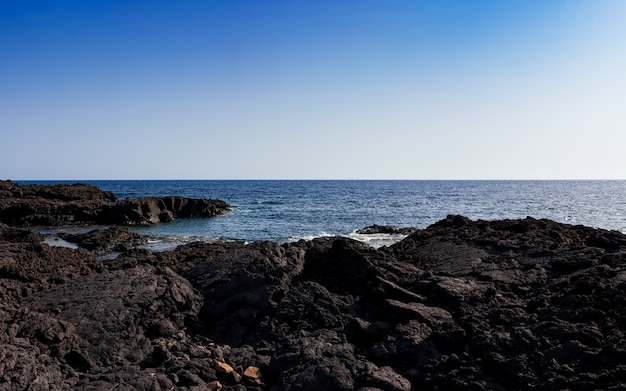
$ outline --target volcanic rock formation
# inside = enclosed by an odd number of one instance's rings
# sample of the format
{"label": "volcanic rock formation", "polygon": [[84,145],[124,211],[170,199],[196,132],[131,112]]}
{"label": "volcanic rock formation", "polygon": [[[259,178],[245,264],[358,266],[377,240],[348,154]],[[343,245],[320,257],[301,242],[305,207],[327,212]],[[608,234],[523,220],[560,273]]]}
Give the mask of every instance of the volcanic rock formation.
{"label": "volcanic rock formation", "polygon": [[171,221],[176,218],[203,217],[210,217],[225,213],[230,209],[228,204],[220,200],[197,199],[173,196],[163,197],[147,197],[135,199],[118,200],[113,193],[104,191],[87,184],[59,184],[51,186],[33,184],[29,185],[20,185],[11,181],[0,181],[0,222],[14,226],[51,226],[93,224],[116,225],[148,225]]}
{"label": "volcanic rock formation", "polygon": [[[193,243],[162,254],[143,250],[124,251],[114,261],[99,261],[89,250],[52,247],[40,243],[41,238],[31,231],[0,225],[0,389],[251,390],[485,390],[626,389],[626,237],[622,233],[533,219],[474,222],[462,216],[451,216],[427,228],[418,230],[396,245],[376,249],[341,236],[283,244],[256,242],[248,245]],[[117,238],[127,237],[117,230]]]}

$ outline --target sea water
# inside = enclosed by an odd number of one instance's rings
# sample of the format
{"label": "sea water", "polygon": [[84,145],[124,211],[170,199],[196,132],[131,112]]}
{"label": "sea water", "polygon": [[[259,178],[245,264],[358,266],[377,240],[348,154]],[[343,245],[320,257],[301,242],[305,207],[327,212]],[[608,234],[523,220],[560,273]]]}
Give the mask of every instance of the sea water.
{"label": "sea water", "polygon": [[[133,229],[151,236],[151,241],[156,249],[191,240],[221,239],[243,241],[272,240],[280,243],[323,236],[343,235],[370,242],[376,246],[393,243],[403,237],[396,235],[357,235],[356,230],[375,224],[423,228],[444,218],[449,214],[460,214],[470,218],[487,220],[530,217],[551,219],[560,222],[616,230],[626,233],[626,180],[505,181],[479,180],[452,181],[400,180],[141,180],[85,181],[62,181],[66,183],[84,182],[92,184],[104,190],[111,191],[120,199],[153,196],[179,195],[184,197],[220,199],[229,203],[233,210],[223,215],[211,218],[182,219],[166,224]],[[61,183],[37,181],[36,183]]]}

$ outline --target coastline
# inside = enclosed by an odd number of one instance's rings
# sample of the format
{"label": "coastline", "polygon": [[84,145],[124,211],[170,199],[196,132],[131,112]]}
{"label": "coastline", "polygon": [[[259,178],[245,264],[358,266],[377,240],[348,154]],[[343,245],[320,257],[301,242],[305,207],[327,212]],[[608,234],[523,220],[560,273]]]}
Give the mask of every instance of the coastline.
{"label": "coastline", "polygon": [[614,229],[626,233],[626,205],[623,201],[626,191],[626,181],[472,181],[327,181],[235,180],[97,181],[89,182],[115,194],[118,198],[177,195],[193,198],[213,198],[227,200],[232,207],[229,212],[214,219],[176,220],[170,224],[151,226],[139,229],[150,234],[189,235],[250,241],[269,240],[281,243],[297,238],[331,235],[349,235],[354,231],[373,224],[424,228],[443,219],[449,214],[460,214],[476,220],[522,219],[529,216],[570,224],[581,224],[597,228]]}
{"label": "coastline", "polygon": [[[416,389],[569,389],[593,388],[618,389],[626,386],[620,362],[626,357],[626,321],[622,310],[626,302],[626,235],[618,232],[533,218],[486,221],[451,215],[431,226],[407,232],[405,238],[391,245],[375,248],[350,238],[335,236],[290,242],[191,242],[163,252],[138,247],[147,238],[123,227],[82,228],[62,232],[80,248],[52,247],[41,242],[45,237],[34,229],[0,225],[0,314],[1,388],[106,389],[117,387],[128,389],[294,390],[309,389],[349,390],[372,389],[409,391]],[[119,254],[114,258],[98,258],[111,250]],[[392,227],[377,227],[363,232],[389,231]]]}

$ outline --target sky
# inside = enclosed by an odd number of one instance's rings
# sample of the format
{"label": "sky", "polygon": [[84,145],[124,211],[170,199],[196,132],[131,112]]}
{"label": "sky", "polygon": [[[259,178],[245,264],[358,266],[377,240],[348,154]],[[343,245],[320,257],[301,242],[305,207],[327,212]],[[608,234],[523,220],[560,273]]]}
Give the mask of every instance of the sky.
{"label": "sky", "polygon": [[230,0],[176,1],[146,0],[0,0],[0,179],[27,180],[114,179],[626,179],[626,0],[358,0],[298,0],[282,1]]}

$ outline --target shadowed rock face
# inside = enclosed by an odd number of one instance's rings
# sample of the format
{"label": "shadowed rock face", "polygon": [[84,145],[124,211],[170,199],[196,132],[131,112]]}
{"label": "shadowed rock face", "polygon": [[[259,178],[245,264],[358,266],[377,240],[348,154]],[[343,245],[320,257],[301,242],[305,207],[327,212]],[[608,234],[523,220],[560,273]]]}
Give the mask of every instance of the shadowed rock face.
{"label": "shadowed rock face", "polygon": [[321,390],[447,390],[624,389],[626,385],[626,235],[614,232],[533,219],[476,222],[460,216],[451,216],[425,229],[418,230],[391,247],[378,249],[341,237],[285,244],[261,242],[244,245],[194,243],[170,252],[124,251],[115,261],[101,262],[85,249],[52,248],[38,243],[37,236],[0,224],[0,389],[126,389]]}
{"label": "shadowed rock face", "polygon": [[210,217],[225,213],[230,209],[229,204],[219,200],[195,199],[172,196],[159,198],[153,197],[119,200],[110,192],[106,192],[88,184],[58,184],[53,186],[35,185],[19,185],[10,181],[0,181],[0,222],[15,226],[52,226],[86,224],[146,225],[170,222],[175,218]]}

